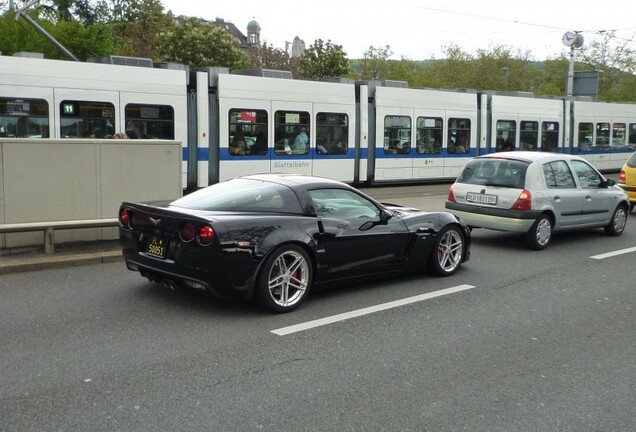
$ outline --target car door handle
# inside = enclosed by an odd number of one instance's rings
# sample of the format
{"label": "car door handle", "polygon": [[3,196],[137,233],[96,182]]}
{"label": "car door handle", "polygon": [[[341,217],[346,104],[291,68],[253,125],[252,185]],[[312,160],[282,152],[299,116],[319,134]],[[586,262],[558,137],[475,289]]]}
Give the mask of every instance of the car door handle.
{"label": "car door handle", "polygon": [[561,197],[557,195],[553,197],[554,201],[558,201],[559,202],[561,201]]}
{"label": "car door handle", "polygon": [[585,198],[585,200],[589,200],[587,201],[591,200],[592,197],[590,195],[586,195]]}

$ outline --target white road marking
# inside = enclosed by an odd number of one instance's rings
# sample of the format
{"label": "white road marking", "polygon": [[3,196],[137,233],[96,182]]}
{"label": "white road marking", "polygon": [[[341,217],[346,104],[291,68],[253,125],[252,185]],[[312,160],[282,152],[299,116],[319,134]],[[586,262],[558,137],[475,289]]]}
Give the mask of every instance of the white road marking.
{"label": "white road marking", "polygon": [[624,249],[597,255],[589,257],[592,259],[599,259],[597,260],[613,257],[619,255],[628,253],[632,252],[636,252],[636,247],[630,247],[632,248],[628,248]]}
{"label": "white road marking", "polygon": [[369,307],[314,320],[299,324],[281,328],[275,330],[271,330],[272,333],[282,336],[306,330],[365,315],[422,301],[450,294],[475,288],[475,286],[464,284],[437,291],[410,297]]}

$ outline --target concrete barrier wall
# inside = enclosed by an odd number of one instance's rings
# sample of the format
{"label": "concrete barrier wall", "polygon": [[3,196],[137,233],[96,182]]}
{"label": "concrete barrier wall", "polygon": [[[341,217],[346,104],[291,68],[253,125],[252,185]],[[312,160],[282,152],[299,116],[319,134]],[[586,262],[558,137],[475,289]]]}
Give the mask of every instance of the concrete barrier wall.
{"label": "concrete barrier wall", "polygon": [[[139,201],[172,200],[182,196],[181,175],[181,143],[177,141],[153,140],[97,140],[79,139],[49,140],[0,138],[0,223],[42,222],[87,219],[116,218],[121,201]],[[62,230],[55,233],[56,243],[117,239],[117,228],[96,228],[92,229]],[[0,248],[13,248],[25,246],[41,246],[43,236],[39,233],[0,234]]]}

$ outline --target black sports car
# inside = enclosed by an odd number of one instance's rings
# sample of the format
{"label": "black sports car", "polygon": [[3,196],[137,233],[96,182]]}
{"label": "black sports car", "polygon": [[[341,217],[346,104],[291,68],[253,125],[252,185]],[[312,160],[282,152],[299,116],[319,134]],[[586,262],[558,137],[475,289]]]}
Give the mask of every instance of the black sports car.
{"label": "black sports car", "polygon": [[311,287],[334,282],[352,281],[363,277],[429,271],[441,276],[451,275],[469,258],[470,232],[460,220],[447,212],[426,212],[415,209],[380,203],[347,184],[323,178],[294,175],[265,174],[241,177],[210,186],[168,203],[123,203],[119,211],[120,237],[127,267],[154,282],[161,282],[173,289],[180,286],[202,289],[222,297],[247,298],[255,296],[269,309],[282,312],[296,308],[307,296]]}

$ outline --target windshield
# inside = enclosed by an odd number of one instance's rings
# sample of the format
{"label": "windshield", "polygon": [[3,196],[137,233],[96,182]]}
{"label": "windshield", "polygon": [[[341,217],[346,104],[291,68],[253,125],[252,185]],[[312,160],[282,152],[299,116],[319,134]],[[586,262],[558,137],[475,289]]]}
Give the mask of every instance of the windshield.
{"label": "windshield", "polygon": [[457,181],[463,183],[478,185],[506,187],[523,189],[525,186],[525,174],[529,163],[517,160],[490,158],[478,158],[472,160],[467,163],[458,177]]}
{"label": "windshield", "polygon": [[300,203],[292,190],[285,186],[270,182],[260,180],[239,178],[216,184],[192,193],[172,202],[171,206],[201,210],[214,211],[255,212],[280,212],[297,214],[302,213]]}

